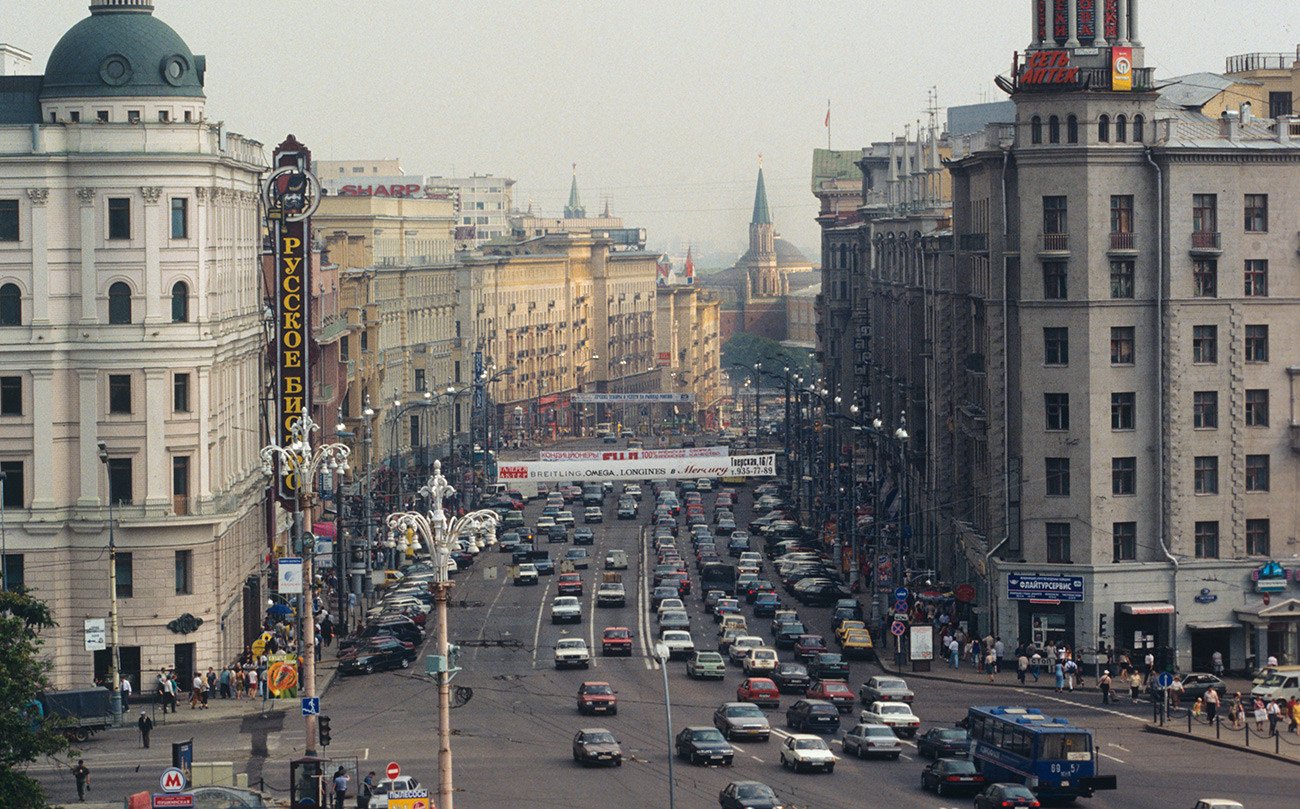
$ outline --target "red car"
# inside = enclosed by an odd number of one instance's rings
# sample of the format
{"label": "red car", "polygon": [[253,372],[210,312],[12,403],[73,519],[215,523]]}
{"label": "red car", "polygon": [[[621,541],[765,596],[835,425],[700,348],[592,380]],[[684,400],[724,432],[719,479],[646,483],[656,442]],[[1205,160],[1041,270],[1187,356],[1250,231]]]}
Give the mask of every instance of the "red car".
{"label": "red car", "polygon": [[809,662],[819,654],[828,650],[825,640],[821,635],[809,634],[799,635],[794,644],[793,648],[796,659],[802,662]]}
{"label": "red car", "polygon": [[612,715],[617,713],[617,698],[616,693],[608,682],[592,681],[581,683],[577,696],[577,709],[582,714],[606,713]]}
{"label": "red car", "polygon": [[607,656],[619,654],[631,657],[632,653],[632,633],[627,627],[608,627],[603,631],[602,644],[602,655]]}
{"label": "red car", "polygon": [[779,707],[779,692],[774,682],[769,678],[751,677],[744,680],[737,688],[737,701],[750,702],[762,707]]}
{"label": "red car", "polygon": [[846,713],[852,710],[856,702],[856,695],[845,681],[835,680],[815,681],[807,690],[806,694],[807,698],[823,700],[830,702],[842,713]]}
{"label": "red car", "polygon": [[564,595],[583,596],[583,584],[580,573],[564,573],[559,575],[557,582],[557,595]]}

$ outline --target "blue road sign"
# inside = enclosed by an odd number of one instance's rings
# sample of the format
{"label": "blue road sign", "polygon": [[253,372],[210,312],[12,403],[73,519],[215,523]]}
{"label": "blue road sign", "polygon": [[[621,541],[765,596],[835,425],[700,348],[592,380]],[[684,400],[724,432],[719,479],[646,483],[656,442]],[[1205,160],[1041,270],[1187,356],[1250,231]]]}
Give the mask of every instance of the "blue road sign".
{"label": "blue road sign", "polygon": [[898,587],[894,592],[895,601],[903,601],[907,599],[909,595],[909,591],[903,587]]}
{"label": "blue road sign", "polygon": [[894,605],[894,612],[903,613],[908,613],[908,606],[906,601],[899,600]]}
{"label": "blue road sign", "polygon": [[1161,672],[1157,677],[1157,684],[1162,688],[1168,688],[1173,683],[1174,677],[1171,673],[1166,671],[1167,672]]}
{"label": "blue road sign", "polygon": [[319,715],[320,711],[320,701],[319,697],[301,697],[302,716]]}
{"label": "blue road sign", "polygon": [[890,631],[894,635],[900,637],[906,633],[906,625],[901,621],[895,621],[891,624]]}

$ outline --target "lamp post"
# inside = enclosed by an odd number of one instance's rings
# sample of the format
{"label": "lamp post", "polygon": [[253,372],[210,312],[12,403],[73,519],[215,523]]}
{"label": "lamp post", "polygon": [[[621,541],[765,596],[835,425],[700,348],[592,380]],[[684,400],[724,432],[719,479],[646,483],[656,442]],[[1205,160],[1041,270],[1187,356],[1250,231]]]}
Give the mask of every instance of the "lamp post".
{"label": "lamp post", "polygon": [[101,440],[98,444],[98,456],[105,468],[108,485],[109,527],[110,607],[109,625],[110,637],[110,658],[109,665],[110,695],[110,713],[114,725],[120,725],[122,721],[122,713],[119,650],[119,628],[117,582],[117,562],[114,529],[114,502],[109,453],[105,442]]}
{"label": "lamp post", "polygon": [[365,453],[364,461],[365,465],[364,477],[365,481],[363,492],[363,510],[365,547],[364,558],[364,577],[358,588],[362,597],[366,596],[372,591],[371,568],[375,540],[372,521],[373,480],[371,463],[372,455],[372,422],[376,411],[371,407],[369,395],[367,393],[363,411],[365,431],[364,445]]}
{"label": "lamp post", "polygon": [[[311,444],[311,433],[320,428],[305,411],[290,424],[291,443],[286,448],[272,443],[260,451],[264,475],[272,477],[278,464],[280,477],[285,478],[286,486],[294,492],[294,524],[295,538],[302,546],[304,592],[301,597],[304,609],[298,611],[303,624],[300,636],[299,653],[303,671],[302,693],[305,698],[315,698],[315,636],[313,604],[313,572],[314,540],[305,541],[303,526],[304,509],[309,517],[314,506],[314,488],[316,475],[323,468],[335,476],[348,473],[349,448],[341,443],[329,443],[313,448]],[[308,714],[305,718],[305,755],[315,756],[317,744],[317,716]]]}
{"label": "lamp post", "polygon": [[669,809],[675,809],[675,792],[673,740],[670,696],[667,672],[669,657],[669,649],[665,643],[655,643],[654,652],[659,662],[663,677],[666,723],[669,798]]}
{"label": "lamp post", "polygon": [[450,683],[452,674],[447,622],[447,600],[452,585],[448,571],[452,539],[464,529],[493,530],[499,517],[489,510],[475,511],[457,519],[448,520],[443,507],[445,500],[457,493],[442,474],[440,462],[435,461],[433,475],[426,486],[431,505],[427,515],[412,511],[389,514],[388,521],[390,532],[404,534],[408,532],[422,536],[430,547],[434,569],[433,589],[436,606],[436,650],[440,660],[436,666],[439,716],[439,743],[438,754],[439,776],[437,805],[442,809],[453,809],[453,792],[450,708]]}

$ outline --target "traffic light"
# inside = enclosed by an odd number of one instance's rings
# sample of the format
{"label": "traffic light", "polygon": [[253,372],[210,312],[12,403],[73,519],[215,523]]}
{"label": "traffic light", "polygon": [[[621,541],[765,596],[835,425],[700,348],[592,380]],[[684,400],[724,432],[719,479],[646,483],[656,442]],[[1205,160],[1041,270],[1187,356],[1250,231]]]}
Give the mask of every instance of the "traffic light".
{"label": "traffic light", "polygon": [[1099,613],[1098,634],[1100,638],[1104,638],[1108,635],[1107,616],[1105,613]]}
{"label": "traffic light", "polygon": [[330,718],[322,715],[318,717],[319,743],[321,747],[327,747],[330,743],[331,739]]}

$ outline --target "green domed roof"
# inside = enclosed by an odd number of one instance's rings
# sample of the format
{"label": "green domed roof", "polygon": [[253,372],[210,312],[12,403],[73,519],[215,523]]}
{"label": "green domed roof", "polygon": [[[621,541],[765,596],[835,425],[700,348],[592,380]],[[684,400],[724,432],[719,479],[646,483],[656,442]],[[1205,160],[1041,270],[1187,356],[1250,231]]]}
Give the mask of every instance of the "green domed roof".
{"label": "green domed roof", "polygon": [[78,23],[65,34],[52,51],[47,64],[41,94],[42,99],[74,97],[174,97],[203,98],[204,58],[194,56],[183,40],[170,26],[152,16],[152,5],[145,3],[117,0],[123,5],[112,5],[108,3],[91,6],[91,16]]}

